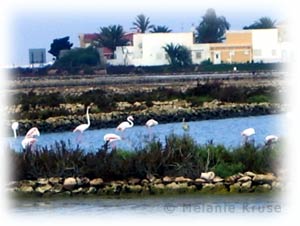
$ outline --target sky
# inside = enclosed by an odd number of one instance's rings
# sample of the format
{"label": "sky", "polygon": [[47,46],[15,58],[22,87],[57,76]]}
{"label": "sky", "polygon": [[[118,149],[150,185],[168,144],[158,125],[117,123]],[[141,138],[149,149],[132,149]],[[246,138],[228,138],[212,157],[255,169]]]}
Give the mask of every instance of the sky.
{"label": "sky", "polygon": [[[12,66],[25,65],[29,63],[29,56],[28,49],[33,48],[45,48],[47,52],[50,48],[50,45],[54,39],[69,36],[70,40],[74,47],[79,47],[79,41],[78,35],[81,33],[91,33],[98,32],[100,27],[116,24],[122,25],[125,31],[130,32],[134,20],[137,14],[143,13],[150,18],[151,23],[157,25],[166,25],[175,32],[190,31],[193,23],[196,27],[200,22],[202,17],[208,8],[214,8],[218,16],[225,16],[227,20],[231,25],[231,30],[239,30],[243,27],[251,24],[262,16],[266,16],[278,21],[286,20],[284,12],[282,14],[281,4],[275,0],[259,1],[254,0],[248,1],[226,0],[228,1],[213,0],[202,2],[191,0],[159,0],[145,0],[141,1],[133,0],[122,1],[118,0],[102,1],[94,1],[90,0],[80,1],[71,1],[67,0],[55,1],[15,1],[7,4],[6,23],[8,26],[8,37],[9,42],[7,55],[4,59],[4,64]],[[47,53],[47,61],[52,61],[52,55]]]}

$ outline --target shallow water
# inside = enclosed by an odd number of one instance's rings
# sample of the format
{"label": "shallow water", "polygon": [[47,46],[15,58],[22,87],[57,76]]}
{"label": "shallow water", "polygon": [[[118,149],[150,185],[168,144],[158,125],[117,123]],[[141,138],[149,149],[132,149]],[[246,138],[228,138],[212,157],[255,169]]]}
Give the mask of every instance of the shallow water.
{"label": "shallow water", "polygon": [[43,198],[23,199],[15,201],[11,204],[10,212],[17,216],[46,215],[69,216],[73,215],[80,216],[92,216],[115,215],[123,214],[128,215],[155,215],[166,216],[191,215],[228,214],[276,214],[284,212],[284,207],[282,202],[279,198],[269,194],[250,194],[236,195],[190,195],[156,196],[117,198],[84,197],[58,198],[51,199]]}
{"label": "shallow water", "polygon": [[[257,144],[263,144],[265,136],[272,134],[279,136],[285,136],[282,123],[284,115],[280,114],[276,115],[272,115],[234,118],[188,122],[190,129],[188,133],[197,143],[204,144],[211,140],[217,144],[222,144],[228,147],[234,147],[239,146],[242,142],[241,131],[252,126],[257,131],[253,138]],[[166,135],[173,134],[181,135],[185,133],[182,128],[182,123],[169,123],[165,124],[160,124],[148,130],[145,126],[135,126],[128,129],[123,133],[115,131],[115,128],[102,129],[98,130],[86,130],[81,137],[78,134],[70,132],[50,133],[44,133],[41,130],[41,135],[38,139],[37,146],[51,146],[57,141],[64,141],[72,147],[76,147],[78,145],[88,151],[94,151],[101,147],[104,144],[103,137],[106,133],[116,133],[125,137],[125,140],[116,142],[116,147],[131,150],[137,149],[146,144],[150,140],[154,138],[163,142],[164,142]],[[5,139],[13,149],[20,150],[22,149],[21,144],[23,137],[19,137],[15,139],[11,137]]]}

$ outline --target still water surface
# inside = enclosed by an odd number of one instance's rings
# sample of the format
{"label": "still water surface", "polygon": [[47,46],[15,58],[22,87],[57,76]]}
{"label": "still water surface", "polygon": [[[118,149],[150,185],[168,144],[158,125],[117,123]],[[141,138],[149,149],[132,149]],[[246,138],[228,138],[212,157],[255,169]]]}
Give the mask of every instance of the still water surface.
{"label": "still water surface", "polygon": [[48,198],[24,199],[14,201],[10,209],[11,212],[19,216],[40,215],[74,216],[95,216],[127,214],[148,215],[174,216],[177,215],[189,215],[224,214],[277,214],[283,212],[283,202],[273,195],[267,194],[244,194],[242,195],[187,195],[165,196],[157,196],[117,198],[83,197],[61,198],[56,198],[46,199]]}
{"label": "still water surface", "polygon": [[[211,120],[188,122],[190,128],[188,133],[198,144],[204,144],[211,140],[217,144],[222,144],[228,147],[234,147],[239,146],[242,142],[241,131],[252,126],[257,131],[253,138],[257,144],[264,144],[264,139],[267,135],[274,134],[280,137],[285,136],[282,123],[284,116],[281,114],[273,115],[246,117]],[[64,141],[72,147],[76,147],[78,145],[87,151],[94,151],[100,148],[104,144],[103,137],[106,133],[115,133],[125,137],[126,139],[122,141],[118,141],[116,144],[118,148],[122,148],[128,150],[133,150],[144,145],[153,138],[164,142],[166,135],[173,134],[181,135],[185,133],[182,127],[182,123],[169,123],[165,124],[160,124],[148,130],[145,126],[135,126],[128,129],[123,133],[115,131],[115,128],[109,128],[97,130],[86,130],[81,137],[78,137],[78,133],[68,132],[52,133],[44,133],[40,130],[41,134],[36,145],[41,146],[51,146],[57,141]],[[15,139],[11,137],[7,139],[10,146],[16,150],[22,150],[21,143],[23,137],[19,137]]]}

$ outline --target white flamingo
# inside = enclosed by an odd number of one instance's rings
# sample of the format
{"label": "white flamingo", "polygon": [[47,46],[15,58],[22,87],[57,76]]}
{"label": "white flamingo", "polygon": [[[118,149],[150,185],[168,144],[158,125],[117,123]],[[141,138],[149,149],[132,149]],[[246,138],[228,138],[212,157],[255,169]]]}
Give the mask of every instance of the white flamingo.
{"label": "white flamingo", "polygon": [[245,143],[247,143],[250,136],[254,135],[255,133],[255,129],[253,128],[247,128],[249,129],[244,129],[246,130],[242,131],[241,135],[245,138]]}
{"label": "white flamingo", "polygon": [[128,128],[134,127],[133,126],[134,124],[133,121],[134,120],[133,116],[128,116],[127,119],[128,120],[121,123],[117,126],[116,130],[121,131],[123,131],[127,129]]}
{"label": "white flamingo", "polygon": [[74,129],[73,132],[78,132],[78,130],[81,134],[82,133],[87,129],[88,129],[90,125],[90,121],[89,112],[90,106],[88,106],[86,112],[87,124],[81,124]]}
{"label": "white flamingo", "polygon": [[90,126],[90,121],[89,112],[90,106],[88,106],[86,112],[87,123],[85,124],[81,124],[74,129],[73,132],[73,133],[76,132],[80,132],[80,134],[76,137],[76,141],[79,142],[81,141],[81,138],[84,131],[87,130]]}
{"label": "white flamingo", "polygon": [[151,141],[152,135],[151,127],[153,127],[159,124],[158,123],[157,121],[153,119],[149,119],[145,124],[145,126],[148,128],[149,138]]}
{"label": "white flamingo", "polygon": [[[103,138],[106,143],[104,144],[111,144],[119,140],[122,140],[122,138],[118,135],[111,133],[107,134],[105,134],[104,137],[105,138]],[[114,144],[112,148],[115,148],[115,146]]]}
{"label": "white flamingo", "polygon": [[17,138],[17,131],[19,127],[19,123],[17,122],[13,122],[11,126],[12,129],[14,134],[14,138]]}
{"label": "white flamingo", "polygon": [[185,122],[185,118],[183,118],[182,123],[182,127],[185,132],[188,132],[189,131],[189,127],[188,123]]}
{"label": "white flamingo", "polygon": [[278,136],[274,135],[269,135],[265,137],[265,144],[268,145],[269,145],[278,141],[279,137],[278,139]]}

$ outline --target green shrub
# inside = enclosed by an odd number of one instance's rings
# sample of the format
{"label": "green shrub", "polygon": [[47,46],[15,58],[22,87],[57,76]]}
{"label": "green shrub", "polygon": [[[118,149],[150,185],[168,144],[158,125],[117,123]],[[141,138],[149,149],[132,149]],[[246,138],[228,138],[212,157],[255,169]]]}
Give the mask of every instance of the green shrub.
{"label": "green shrub", "polygon": [[268,96],[264,95],[254,95],[256,96],[252,96],[247,99],[247,102],[250,103],[258,103],[271,102],[270,98]]}
{"label": "green shrub", "polygon": [[231,163],[223,162],[218,164],[212,169],[215,173],[217,175],[221,177],[225,178],[229,176],[233,175],[240,172],[244,172],[245,170],[245,168],[243,164],[239,162],[240,163]]}
{"label": "green shrub", "polygon": [[192,97],[188,97],[186,100],[191,103],[192,107],[197,106],[202,106],[204,102],[209,102],[213,100],[213,98],[209,96],[190,96]]}
{"label": "green shrub", "polygon": [[96,66],[100,64],[100,59],[98,51],[94,48],[93,47],[90,47],[86,48],[79,48],[73,49],[69,51],[61,57],[55,61],[53,67],[70,71],[72,69],[85,68],[86,70],[86,66]]}

